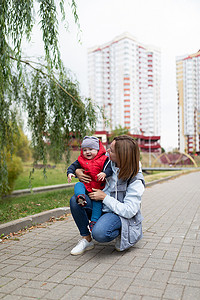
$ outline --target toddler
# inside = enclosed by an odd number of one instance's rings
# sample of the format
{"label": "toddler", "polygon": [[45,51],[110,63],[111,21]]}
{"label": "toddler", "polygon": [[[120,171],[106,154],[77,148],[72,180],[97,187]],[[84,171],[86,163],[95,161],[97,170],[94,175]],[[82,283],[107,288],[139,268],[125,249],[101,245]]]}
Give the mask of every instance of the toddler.
{"label": "toddler", "polygon": [[[105,186],[105,178],[112,175],[112,171],[109,159],[109,157],[105,155],[106,151],[103,145],[99,139],[93,136],[85,136],[82,142],[81,147],[81,154],[75,162],[71,164],[67,170],[68,182],[71,182],[72,177],[75,177],[75,173],[76,169],[84,169],[84,173],[90,176],[92,180],[88,183],[79,182],[75,184],[74,191],[76,198],[77,203],[82,206],[86,206],[87,204],[85,195],[93,191],[92,188],[98,189],[102,190]],[[93,227],[97,221],[100,217],[102,212],[102,201],[93,201],[93,207],[92,212],[91,221],[89,225],[91,232]]]}

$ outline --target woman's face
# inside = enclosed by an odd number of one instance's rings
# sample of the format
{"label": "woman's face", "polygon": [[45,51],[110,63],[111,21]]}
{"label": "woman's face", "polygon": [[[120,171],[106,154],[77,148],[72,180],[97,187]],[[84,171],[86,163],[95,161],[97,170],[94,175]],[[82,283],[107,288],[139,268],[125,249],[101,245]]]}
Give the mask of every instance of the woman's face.
{"label": "woman's face", "polygon": [[116,141],[114,140],[111,144],[109,149],[107,151],[109,154],[110,160],[116,163],[117,165],[117,160],[115,150],[115,145]]}

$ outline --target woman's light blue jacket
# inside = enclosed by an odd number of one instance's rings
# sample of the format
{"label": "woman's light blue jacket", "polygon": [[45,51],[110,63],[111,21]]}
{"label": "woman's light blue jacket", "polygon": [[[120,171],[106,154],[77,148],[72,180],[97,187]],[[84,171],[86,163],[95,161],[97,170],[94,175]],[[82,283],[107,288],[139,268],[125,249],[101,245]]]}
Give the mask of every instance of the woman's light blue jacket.
{"label": "woman's light blue jacket", "polygon": [[115,163],[111,162],[112,169],[113,171],[113,175],[107,179],[107,183],[103,191],[107,194],[103,201],[103,212],[112,212],[116,213],[120,217],[122,225],[121,232],[121,239],[120,250],[122,251],[132,246],[139,240],[142,238],[142,222],[143,218],[140,211],[141,203],[141,197],[144,191],[145,185],[144,178],[142,174],[141,165],[140,163],[140,169],[137,175],[129,181],[124,181],[118,178],[119,168],[116,167]]}

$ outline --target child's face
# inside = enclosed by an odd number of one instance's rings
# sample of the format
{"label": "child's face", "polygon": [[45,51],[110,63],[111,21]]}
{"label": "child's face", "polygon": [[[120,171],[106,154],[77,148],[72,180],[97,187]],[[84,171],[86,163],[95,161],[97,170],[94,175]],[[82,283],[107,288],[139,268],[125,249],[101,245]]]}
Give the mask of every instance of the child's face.
{"label": "child's face", "polygon": [[90,148],[85,147],[85,148],[82,149],[83,153],[83,155],[86,159],[90,160],[92,159],[97,155],[98,151],[98,150]]}

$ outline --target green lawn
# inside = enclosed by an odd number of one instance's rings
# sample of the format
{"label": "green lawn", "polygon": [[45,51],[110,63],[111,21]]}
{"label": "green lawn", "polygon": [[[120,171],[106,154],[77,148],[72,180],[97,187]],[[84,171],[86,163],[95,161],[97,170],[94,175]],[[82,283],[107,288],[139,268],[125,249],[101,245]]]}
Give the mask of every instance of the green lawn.
{"label": "green lawn", "polygon": [[[67,180],[66,167],[64,163],[63,164],[59,164],[54,167],[56,168],[47,168],[46,179],[44,176],[43,169],[36,169],[36,167],[32,176],[32,188],[37,187],[46,186],[50,185],[63,184],[67,183]],[[32,168],[31,164],[24,164],[23,169],[23,171],[17,179],[15,183],[14,190],[25,189],[29,188],[29,178],[30,172]],[[73,178],[71,182],[75,182],[78,180]],[[53,166],[53,164],[50,165]]]}
{"label": "green lawn", "polygon": [[60,207],[64,207],[69,206],[69,201],[74,191],[73,187],[66,189],[54,191],[42,193],[33,194],[24,196],[12,197],[7,197],[0,200],[0,224],[4,223],[24,217],[35,214],[52,209]]}
{"label": "green lawn", "polygon": [[163,178],[172,176],[177,175],[177,176],[183,174],[185,174],[191,171],[187,170],[183,170],[181,171],[163,171],[161,172],[157,171],[153,171],[153,173],[148,175],[145,175],[144,173],[145,181],[146,183],[161,179]]}

